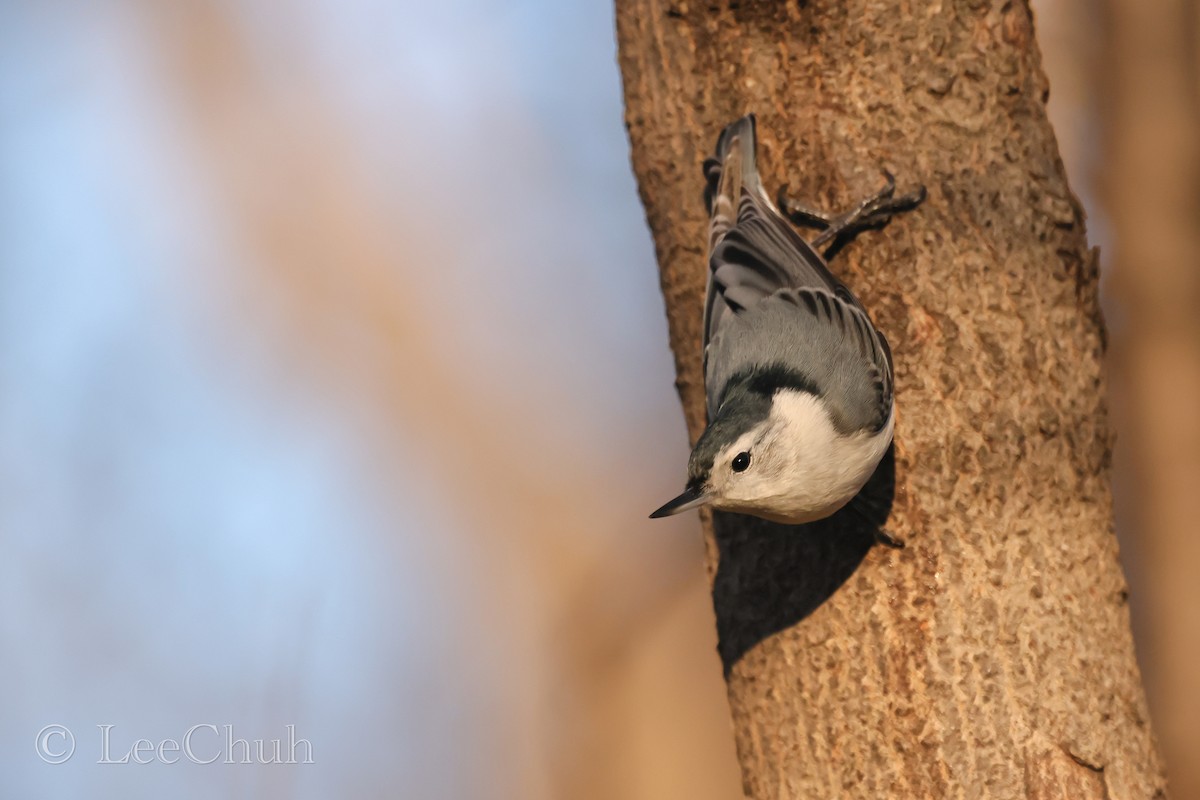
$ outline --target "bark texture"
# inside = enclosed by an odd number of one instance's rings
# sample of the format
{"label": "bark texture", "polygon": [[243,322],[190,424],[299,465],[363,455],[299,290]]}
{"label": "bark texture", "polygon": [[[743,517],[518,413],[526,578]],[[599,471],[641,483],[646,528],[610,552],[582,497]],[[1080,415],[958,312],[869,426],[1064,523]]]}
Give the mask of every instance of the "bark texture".
{"label": "bark texture", "polygon": [[901,189],[920,181],[930,190],[926,205],[846,247],[833,263],[892,342],[896,365],[898,419],[894,471],[879,480],[892,506],[887,528],[909,543],[903,552],[869,547],[869,537],[844,522],[786,532],[736,517],[719,517],[708,552],[744,790],[752,798],[1152,798],[1166,795],[1130,637],[1126,587],[1118,560],[1109,487],[1111,440],[1106,417],[1096,254],[1087,247],[1082,211],[1066,183],[1044,107],[1047,89],[1025,1],[973,0],[929,4],[872,0],[704,3],[664,0],[617,0],[617,26],[634,168],[656,244],[685,414],[693,439],[704,424],[700,331],[706,267],[701,164],[722,126],[747,110],[759,114],[760,164],[769,191],[788,183],[792,194],[826,208],[841,208],[878,188],[884,166],[898,175]]}

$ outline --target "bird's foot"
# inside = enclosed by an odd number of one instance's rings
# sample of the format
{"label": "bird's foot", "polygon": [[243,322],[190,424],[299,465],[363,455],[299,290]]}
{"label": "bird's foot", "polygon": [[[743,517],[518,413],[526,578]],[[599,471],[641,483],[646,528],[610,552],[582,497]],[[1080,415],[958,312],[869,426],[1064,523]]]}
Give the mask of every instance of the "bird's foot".
{"label": "bird's foot", "polygon": [[925,186],[919,186],[917,190],[895,197],[895,179],[890,172],[884,171],[885,185],[875,194],[863,200],[850,209],[840,214],[828,214],[811,208],[788,197],[786,184],[780,189],[777,199],[778,204],[784,215],[796,225],[821,229],[821,233],[809,244],[818,248],[826,244],[836,244],[838,240],[847,240],[863,230],[881,228],[896,214],[916,208],[926,197]]}

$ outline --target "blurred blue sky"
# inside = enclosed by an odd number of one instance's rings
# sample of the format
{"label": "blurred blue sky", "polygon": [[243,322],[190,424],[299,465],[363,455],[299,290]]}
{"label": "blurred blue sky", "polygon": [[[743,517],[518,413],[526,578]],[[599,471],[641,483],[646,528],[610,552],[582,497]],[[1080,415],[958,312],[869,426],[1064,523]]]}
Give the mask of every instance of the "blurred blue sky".
{"label": "blurred blue sky", "polygon": [[[697,571],[699,545],[683,523],[648,534],[643,519],[685,454],[652,252],[628,164],[609,4],[362,2],[214,3],[5,4],[0,10],[0,502],[0,764],[6,797],[285,796],[541,797],[553,795],[552,736],[569,736],[570,688],[549,691],[571,671],[553,660],[562,616],[629,614]],[[198,723],[230,724],[246,739],[281,737],[290,723],[316,749],[313,766],[99,765],[99,724],[112,724],[114,745],[179,737]],[[554,608],[539,573],[567,582],[599,572],[617,580],[603,609]],[[65,765],[42,764],[33,749],[36,731],[56,722],[76,733],[77,754]],[[609,553],[624,548],[666,588],[637,583]],[[547,568],[524,563],[547,546],[566,550]]]}

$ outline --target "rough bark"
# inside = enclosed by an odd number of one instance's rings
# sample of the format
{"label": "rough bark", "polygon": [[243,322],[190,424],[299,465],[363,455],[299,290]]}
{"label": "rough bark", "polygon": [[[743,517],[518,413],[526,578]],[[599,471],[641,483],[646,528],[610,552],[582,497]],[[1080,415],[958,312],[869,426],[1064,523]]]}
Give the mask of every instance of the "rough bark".
{"label": "rough bark", "polygon": [[896,357],[898,410],[894,478],[884,469],[876,483],[891,507],[887,528],[909,543],[903,552],[870,547],[870,536],[844,520],[788,532],[727,515],[708,528],[716,614],[745,791],[752,798],[1154,798],[1166,791],[1132,648],[1125,586],[1114,537],[1109,482],[1111,439],[1106,418],[1096,254],[1087,246],[1082,210],[1067,186],[1044,106],[1047,90],[1025,2],[970,0],[930,4],[872,0],[704,3],[664,0],[617,0],[617,25],[634,169],[656,245],[685,415],[693,439],[703,427],[700,325],[706,266],[701,165],[722,125],[748,110],[759,114],[760,161],[769,190],[790,183],[792,194],[834,209],[877,189],[883,167],[930,190],[924,207],[849,245],[833,262],[890,339]]}

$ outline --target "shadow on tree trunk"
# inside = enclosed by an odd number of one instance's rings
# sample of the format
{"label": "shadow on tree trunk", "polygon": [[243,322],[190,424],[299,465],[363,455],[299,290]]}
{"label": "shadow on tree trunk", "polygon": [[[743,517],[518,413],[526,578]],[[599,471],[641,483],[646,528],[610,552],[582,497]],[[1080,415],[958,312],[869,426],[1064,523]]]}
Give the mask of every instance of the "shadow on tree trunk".
{"label": "shadow on tree trunk", "polygon": [[846,582],[877,541],[877,535],[889,516],[895,489],[895,464],[893,444],[860,494],[846,507],[829,518],[801,525],[783,525],[754,517],[717,511],[713,513],[713,529],[720,557],[713,587],[719,641],[718,648],[726,677],[743,654],[765,638],[790,627],[811,614]]}

